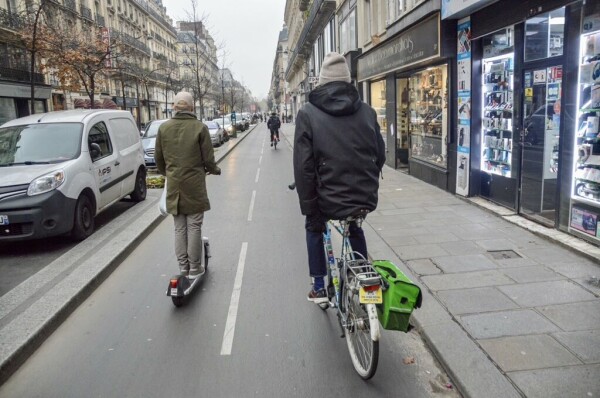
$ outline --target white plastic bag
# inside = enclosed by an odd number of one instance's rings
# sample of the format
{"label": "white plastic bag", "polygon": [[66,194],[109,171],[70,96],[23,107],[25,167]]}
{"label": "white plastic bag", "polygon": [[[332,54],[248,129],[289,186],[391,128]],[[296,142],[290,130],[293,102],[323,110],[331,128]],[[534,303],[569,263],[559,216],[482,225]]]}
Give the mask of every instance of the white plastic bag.
{"label": "white plastic bag", "polygon": [[167,192],[167,180],[165,177],[165,182],[163,191],[159,200],[158,206],[160,211],[161,215],[166,216],[168,215],[167,210],[166,200]]}

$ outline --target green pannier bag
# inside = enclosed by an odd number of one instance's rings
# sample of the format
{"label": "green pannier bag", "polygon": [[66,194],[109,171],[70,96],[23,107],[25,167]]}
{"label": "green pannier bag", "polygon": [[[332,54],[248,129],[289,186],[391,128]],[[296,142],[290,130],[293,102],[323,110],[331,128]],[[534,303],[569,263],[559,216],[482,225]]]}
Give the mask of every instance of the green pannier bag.
{"label": "green pannier bag", "polygon": [[408,332],[410,329],[409,319],[414,308],[420,308],[422,301],[421,289],[416,285],[398,268],[391,261],[381,260],[374,260],[373,267],[381,276],[384,280],[387,288],[383,292],[383,303],[377,305],[379,320],[384,329]]}

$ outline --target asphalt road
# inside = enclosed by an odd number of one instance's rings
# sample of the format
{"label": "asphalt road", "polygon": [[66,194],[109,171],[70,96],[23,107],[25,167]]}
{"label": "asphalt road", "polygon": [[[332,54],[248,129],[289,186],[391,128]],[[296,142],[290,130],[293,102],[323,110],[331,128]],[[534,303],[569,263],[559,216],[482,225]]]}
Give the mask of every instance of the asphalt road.
{"label": "asphalt road", "polygon": [[165,293],[169,277],[178,271],[174,255],[171,218],[165,219],[104,282],[46,341],[0,389],[0,397],[162,397],[166,396],[269,397],[363,396],[402,397],[459,396],[454,390],[445,388],[447,378],[417,333],[384,332],[380,344],[380,361],[377,375],[366,383],[354,373],[344,340],[340,339],[337,322],[332,311],[325,312],[305,299],[309,286],[304,238],[303,219],[300,215],[295,193],[288,191],[287,186],[292,179],[291,151],[283,141],[276,152],[269,147],[265,125],[261,124],[220,163],[223,175],[207,177],[212,209],[205,216],[204,233],[210,240],[212,257],[205,280],[183,308],[175,308]]}

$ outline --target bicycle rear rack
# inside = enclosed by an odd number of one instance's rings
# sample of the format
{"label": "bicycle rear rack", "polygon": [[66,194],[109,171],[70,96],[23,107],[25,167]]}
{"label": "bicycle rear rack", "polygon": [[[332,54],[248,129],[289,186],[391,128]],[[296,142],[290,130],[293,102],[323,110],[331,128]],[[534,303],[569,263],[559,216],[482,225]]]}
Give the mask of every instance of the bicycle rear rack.
{"label": "bicycle rear rack", "polygon": [[360,286],[364,286],[383,285],[382,279],[379,274],[375,270],[370,262],[365,259],[361,258],[362,259],[354,259],[346,260],[346,264],[348,269],[353,273],[356,279]]}

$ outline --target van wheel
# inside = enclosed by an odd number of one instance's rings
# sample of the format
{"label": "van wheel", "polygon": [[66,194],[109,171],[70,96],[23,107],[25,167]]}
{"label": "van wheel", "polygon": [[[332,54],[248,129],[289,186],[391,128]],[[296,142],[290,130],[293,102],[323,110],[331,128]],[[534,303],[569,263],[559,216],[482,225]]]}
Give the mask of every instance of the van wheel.
{"label": "van wheel", "polygon": [[147,192],[146,181],[146,173],[145,169],[139,169],[136,176],[135,185],[134,191],[130,195],[131,199],[136,202],[140,202],[145,200]]}
{"label": "van wheel", "polygon": [[91,235],[94,230],[94,212],[91,201],[87,195],[82,195],[78,200],[76,205],[74,219],[74,225],[71,234],[72,239],[78,241],[82,241]]}

